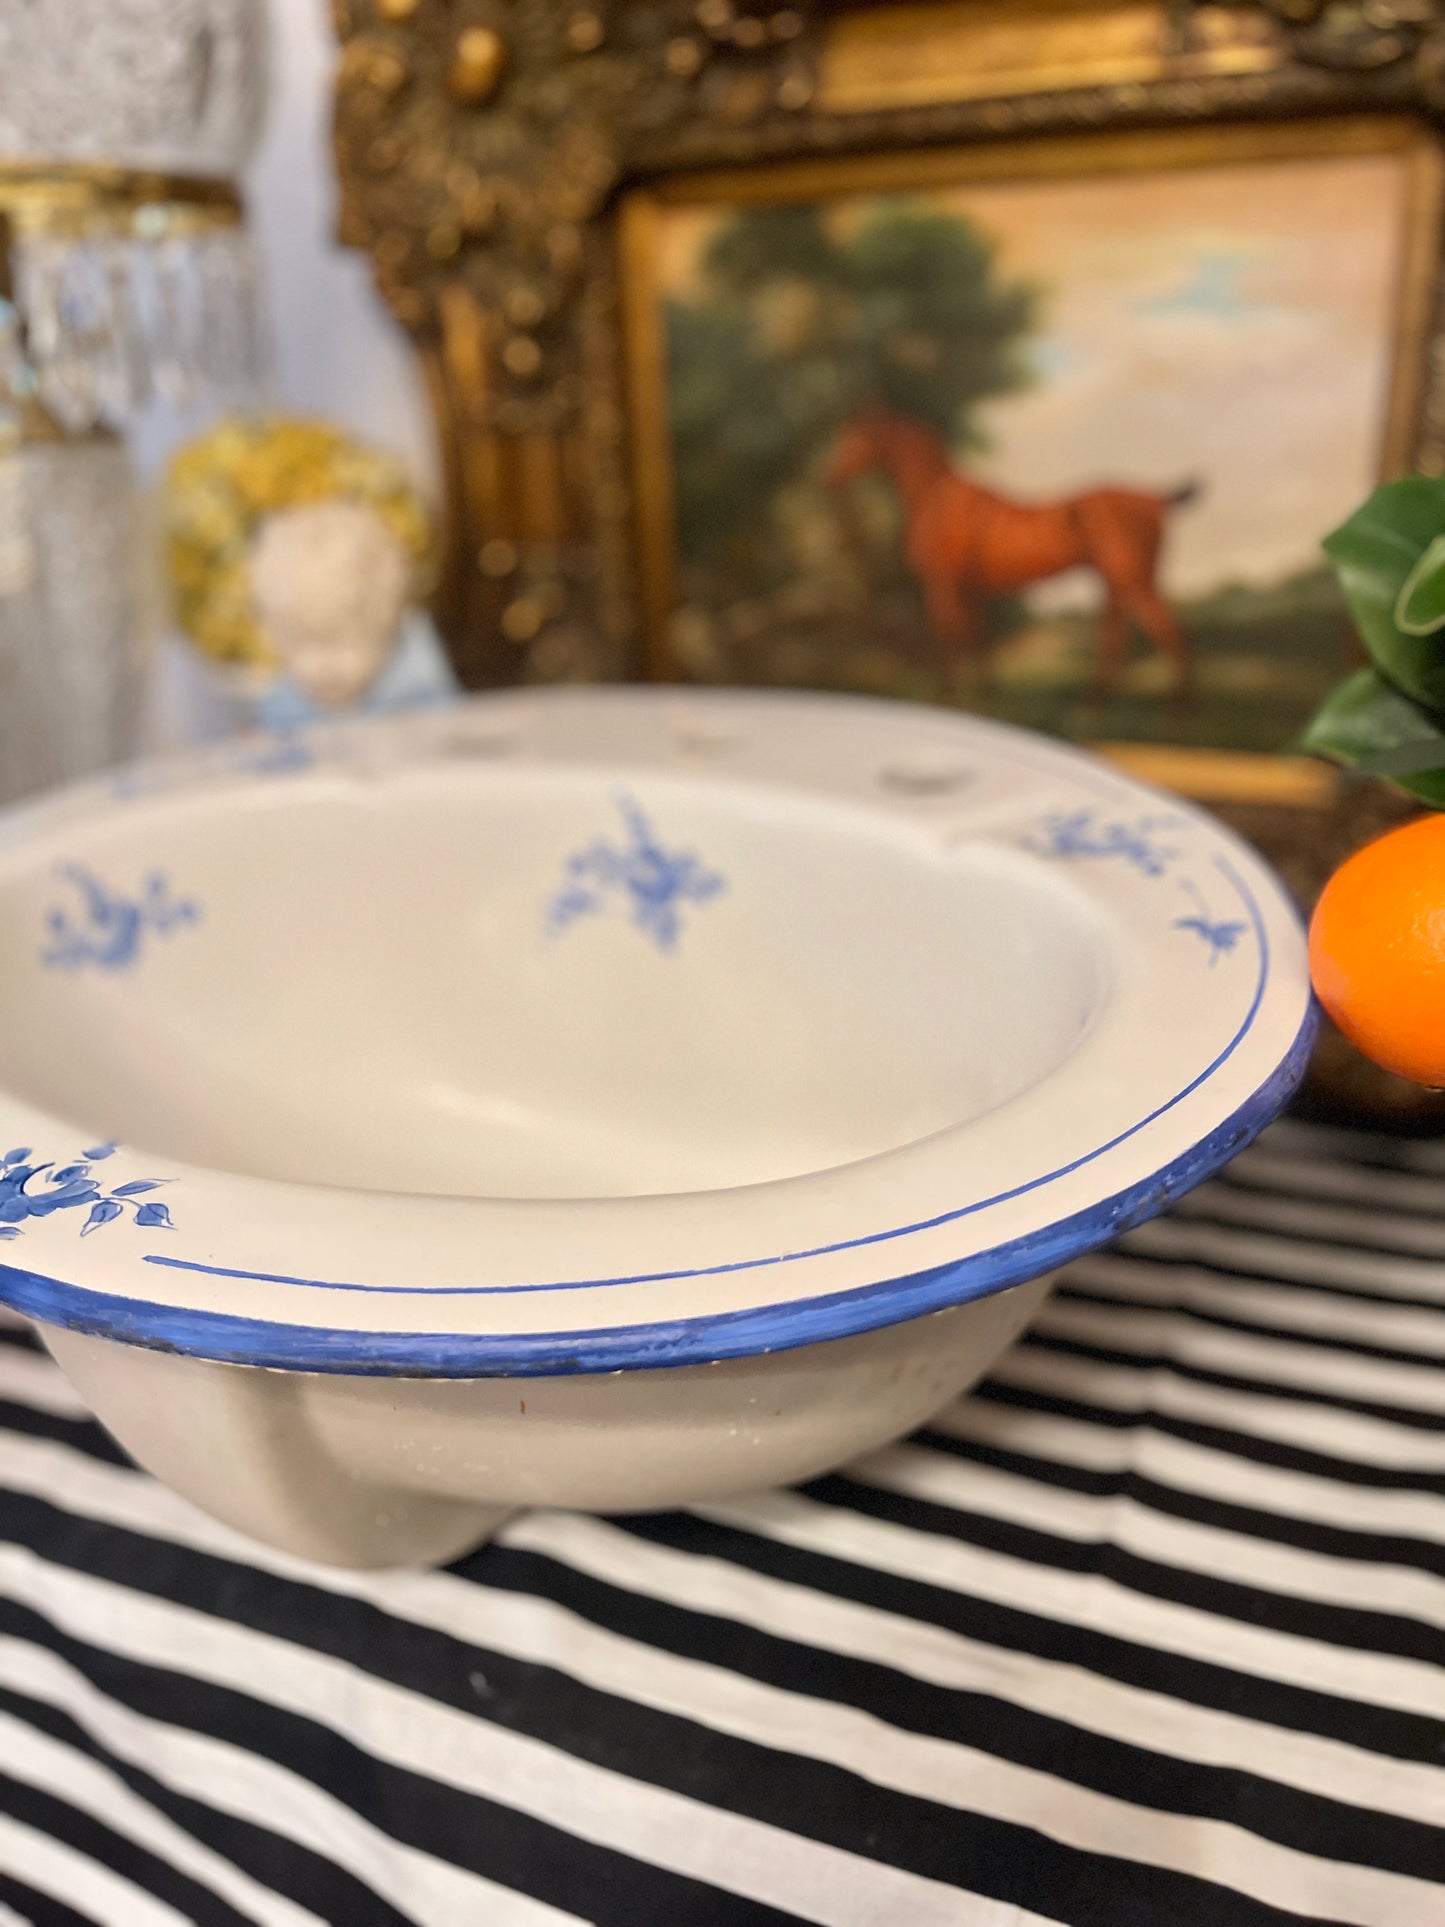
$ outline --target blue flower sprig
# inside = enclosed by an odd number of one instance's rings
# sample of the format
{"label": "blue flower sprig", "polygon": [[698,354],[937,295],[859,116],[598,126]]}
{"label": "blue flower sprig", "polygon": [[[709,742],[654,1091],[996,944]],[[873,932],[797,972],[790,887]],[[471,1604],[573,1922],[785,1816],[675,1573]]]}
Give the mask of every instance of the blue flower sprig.
{"label": "blue flower sprig", "polygon": [[724,877],[709,869],[692,851],[667,849],[659,842],[642,807],[624,791],[612,799],[628,835],[625,845],[601,838],[565,860],[564,883],[548,903],[546,923],[549,934],[557,936],[579,919],[618,904],[628,910],[632,924],[665,952],[674,948],[682,928],[681,907],[706,903],[727,890]]}
{"label": "blue flower sprig", "polygon": [[[1170,816],[1145,816],[1132,821],[1104,821],[1093,807],[1044,815],[1023,845],[1037,855],[1064,860],[1118,860],[1150,880],[1169,878],[1181,851],[1159,840],[1159,831],[1169,831],[1180,819]],[[1188,877],[1173,877],[1190,904],[1190,913],[1174,917],[1171,927],[1197,937],[1207,949],[1209,968],[1236,951],[1249,926],[1243,920],[1220,918],[1212,913],[1199,887]]]}
{"label": "blue flower sprig", "polygon": [[167,938],[176,928],[199,921],[200,907],[190,899],[175,896],[163,872],[149,873],[139,895],[132,899],[112,890],[83,864],[71,863],[60,866],[59,875],[76,894],[84,915],[75,917],[59,904],[51,908],[46,919],[48,942],[40,957],[44,966],[72,970],[90,965],[112,973],[127,970],[137,961],[147,932]]}
{"label": "blue flower sprig", "polygon": [[85,1236],[133,1211],[136,1226],[152,1229],[174,1228],[167,1206],[147,1196],[161,1187],[161,1180],[135,1179],[108,1189],[92,1173],[92,1166],[113,1156],[117,1146],[107,1142],[83,1153],[81,1160],[58,1168],[52,1163],[34,1164],[29,1147],[12,1148],[0,1161],[0,1241],[20,1237],[23,1224],[30,1219],[42,1219],[60,1211],[90,1207],[80,1235]]}
{"label": "blue flower sprig", "polygon": [[1086,807],[1073,811],[1047,814],[1038,825],[1038,834],[1027,844],[1035,853],[1061,859],[1119,859],[1148,878],[1162,877],[1179,851],[1158,841],[1157,831],[1169,828],[1177,819],[1164,816],[1141,817],[1135,821],[1102,821],[1094,808]]}
{"label": "blue flower sprig", "polygon": [[1195,914],[1177,917],[1171,927],[1188,931],[1199,937],[1208,947],[1210,968],[1215,967],[1221,955],[1232,954],[1248,927],[1244,921],[1219,919],[1211,914],[1198,888],[1187,879],[1180,879],[1180,885],[1194,906]]}

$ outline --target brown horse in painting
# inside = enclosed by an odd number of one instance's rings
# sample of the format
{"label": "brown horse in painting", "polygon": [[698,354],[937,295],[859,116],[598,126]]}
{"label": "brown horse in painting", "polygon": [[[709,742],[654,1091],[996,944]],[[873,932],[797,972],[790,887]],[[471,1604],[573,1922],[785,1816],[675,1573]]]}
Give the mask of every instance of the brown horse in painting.
{"label": "brown horse in painting", "polygon": [[825,472],[826,484],[837,489],[869,471],[883,471],[897,487],[905,512],[904,557],[923,589],[932,634],[944,659],[975,656],[980,644],[980,602],[988,597],[1016,591],[1080,566],[1094,570],[1107,596],[1101,618],[1096,689],[1105,694],[1114,687],[1128,650],[1131,621],[1173,666],[1176,693],[1188,686],[1188,644],[1175,614],[1157,587],[1156,574],[1168,513],[1197,495],[1197,483],[1162,494],[1106,486],[1045,504],[1019,503],[968,480],[953,467],[944,437],[928,423],[867,401],[840,430]]}

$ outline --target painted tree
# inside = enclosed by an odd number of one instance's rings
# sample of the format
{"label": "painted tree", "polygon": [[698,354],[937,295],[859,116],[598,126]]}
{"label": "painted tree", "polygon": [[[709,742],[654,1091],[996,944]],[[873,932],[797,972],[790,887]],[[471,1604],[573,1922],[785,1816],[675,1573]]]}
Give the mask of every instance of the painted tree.
{"label": "painted tree", "polygon": [[961,450],[981,446],[978,405],[1026,385],[1030,373],[1026,348],[1038,301],[1035,288],[1002,275],[991,240],[967,219],[917,203],[880,199],[851,224],[812,206],[761,207],[739,211],[713,235],[702,257],[698,295],[671,303],[669,317],[679,544],[684,559],[719,562],[758,522],[759,510],[784,487],[807,476],[846,417],[867,395],[934,424]]}

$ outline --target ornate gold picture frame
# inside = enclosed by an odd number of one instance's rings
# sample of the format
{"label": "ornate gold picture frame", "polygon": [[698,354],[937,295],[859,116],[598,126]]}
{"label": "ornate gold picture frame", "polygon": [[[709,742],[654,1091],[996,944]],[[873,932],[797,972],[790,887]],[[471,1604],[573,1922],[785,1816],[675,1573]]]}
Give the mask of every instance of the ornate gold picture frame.
{"label": "ornate gold picture frame", "polygon": [[[1445,7],[1440,0],[1244,0],[954,0],[875,6],[742,0],[536,0],[524,10],[493,0],[337,0],[342,52],[335,121],[346,239],[371,250],[382,291],[417,341],[431,387],[447,472],[450,543],[437,614],[462,678],[471,684],[677,670],[661,639],[668,567],[663,407],[645,336],[658,325],[645,234],[660,210],[712,194],[729,203],[838,194],[849,181],[906,187],[1073,166],[1076,152],[1131,168],[1175,167],[1197,141],[1328,154],[1332,143],[1395,146],[1419,156],[1384,466],[1445,465],[1445,362],[1437,281],[1438,178],[1424,158],[1445,115]],[[1324,808],[1335,787],[1327,771],[1299,759],[1242,755],[1227,743],[1186,760],[1146,743],[1121,752],[1134,766],[1208,799],[1269,807]]]}

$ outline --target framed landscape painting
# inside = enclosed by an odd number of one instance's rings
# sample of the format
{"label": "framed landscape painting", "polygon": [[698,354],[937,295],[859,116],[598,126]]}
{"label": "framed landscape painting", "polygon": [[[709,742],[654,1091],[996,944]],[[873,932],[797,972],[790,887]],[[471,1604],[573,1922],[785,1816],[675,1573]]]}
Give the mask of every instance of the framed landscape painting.
{"label": "framed landscape painting", "polygon": [[626,197],[618,225],[640,565],[650,673],[683,679],[818,686],[951,702],[1083,740],[1278,754],[1288,750],[1357,647],[1318,544],[1382,475],[1408,467],[1417,424],[1441,215],[1441,159],[1435,135],[1405,118],[1361,118],[1136,132],[819,159],[668,176]]}

